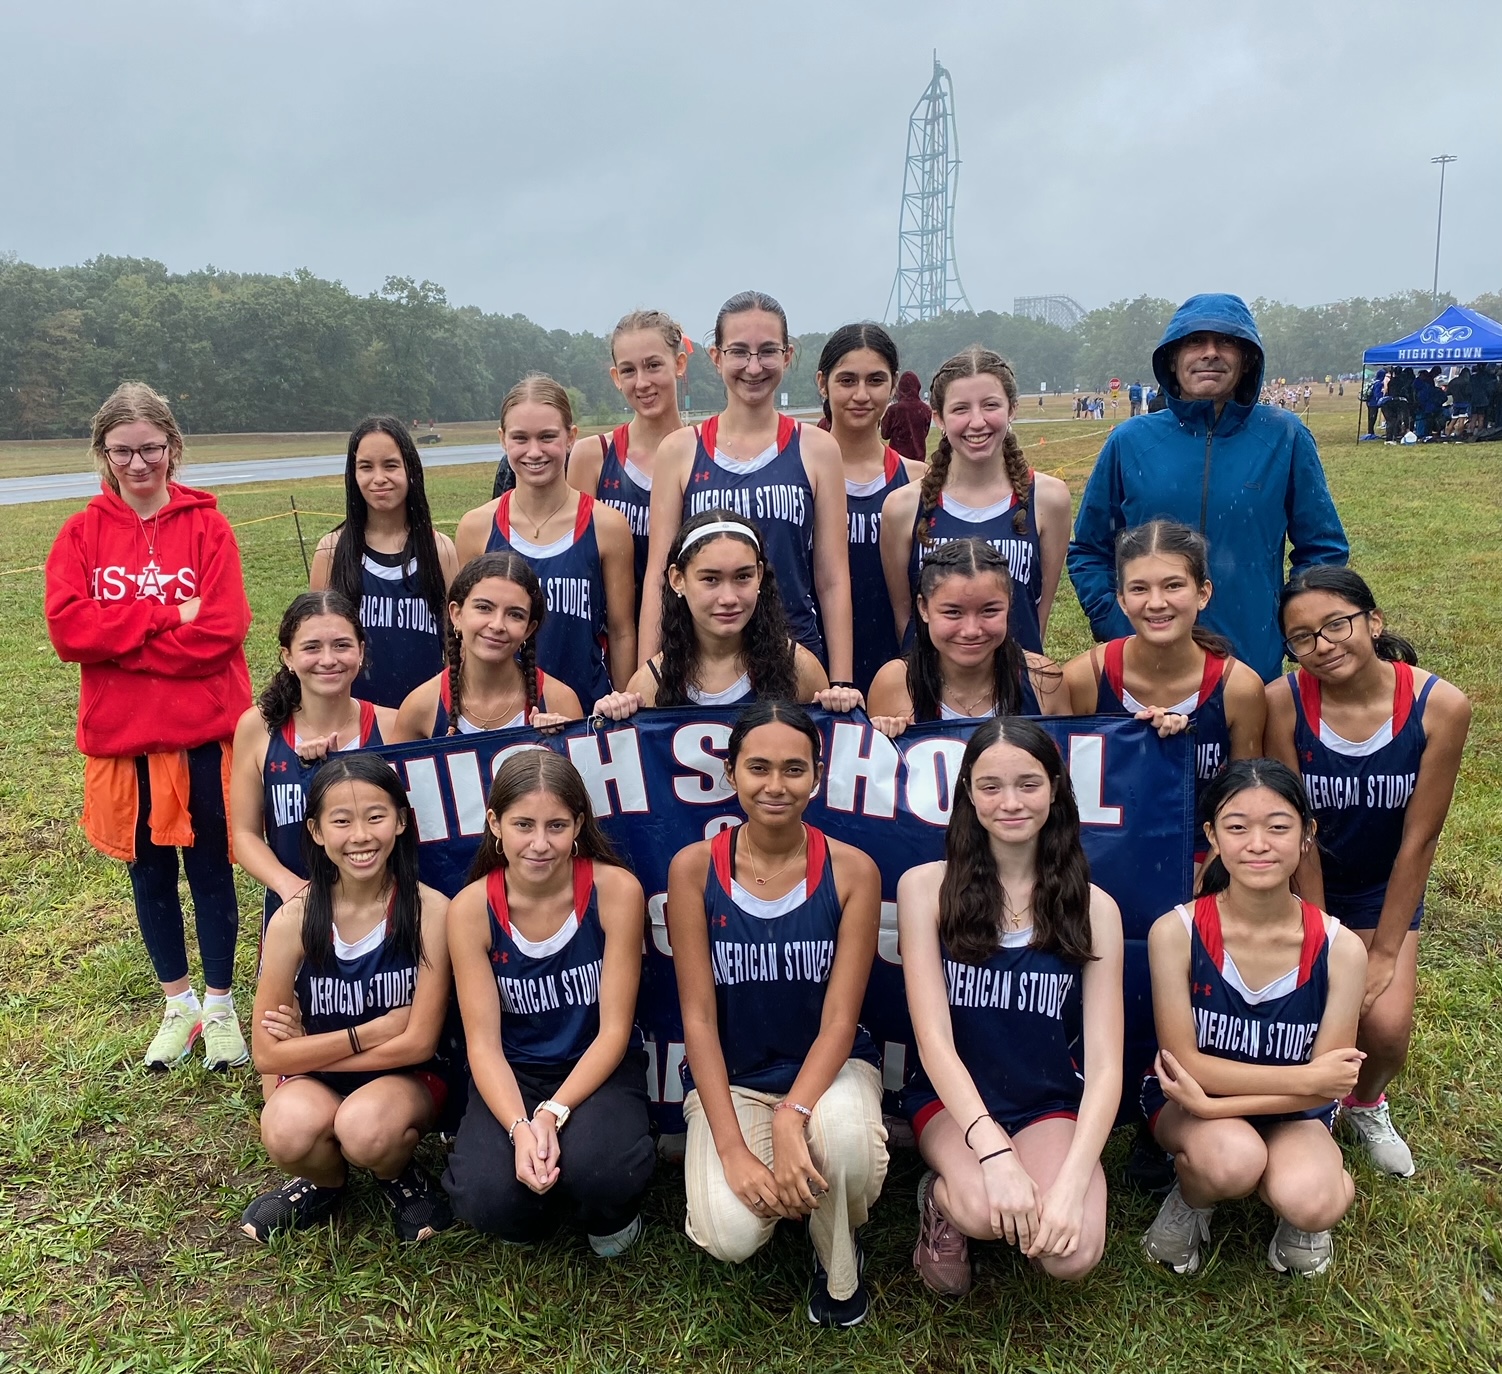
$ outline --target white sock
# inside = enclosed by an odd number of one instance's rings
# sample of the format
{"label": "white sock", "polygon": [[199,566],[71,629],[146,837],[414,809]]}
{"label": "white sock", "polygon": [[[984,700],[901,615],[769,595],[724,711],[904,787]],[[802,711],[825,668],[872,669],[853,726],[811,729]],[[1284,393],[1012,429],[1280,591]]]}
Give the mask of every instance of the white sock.
{"label": "white sock", "polygon": [[169,1005],[175,1004],[182,1010],[190,1014],[198,1014],[202,1009],[197,995],[191,986],[183,992],[167,998]]}
{"label": "white sock", "polygon": [[203,1002],[203,1009],[206,1014],[217,1010],[226,1010],[234,1014],[234,1004],[232,992],[216,993],[206,993]]}

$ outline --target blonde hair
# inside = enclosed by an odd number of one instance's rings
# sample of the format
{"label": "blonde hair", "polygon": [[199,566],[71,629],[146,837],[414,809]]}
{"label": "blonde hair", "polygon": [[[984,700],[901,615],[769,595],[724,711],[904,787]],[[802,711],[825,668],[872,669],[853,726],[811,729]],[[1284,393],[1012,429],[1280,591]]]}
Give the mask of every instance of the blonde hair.
{"label": "blonde hair", "polygon": [[119,480],[105,454],[105,441],[112,428],[136,422],[148,423],[162,431],[168,441],[167,477],[169,481],[175,477],[181,462],[184,445],[183,437],[166,398],[147,384],[140,382],[122,382],[106,400],[92,418],[90,452],[97,472],[103,481],[118,494],[120,490]]}
{"label": "blonde hair", "polygon": [[540,372],[533,372],[527,374],[506,393],[500,409],[500,425],[503,431],[509,410],[523,402],[534,402],[555,408],[562,418],[565,429],[571,429],[574,423],[571,405],[566,389],[554,379]]}
{"label": "blonde hair", "polygon": [[641,331],[657,332],[671,351],[675,353],[683,352],[683,330],[679,324],[663,311],[639,309],[629,312],[620,319],[610,334],[609,342],[613,361],[616,341],[625,334]]}

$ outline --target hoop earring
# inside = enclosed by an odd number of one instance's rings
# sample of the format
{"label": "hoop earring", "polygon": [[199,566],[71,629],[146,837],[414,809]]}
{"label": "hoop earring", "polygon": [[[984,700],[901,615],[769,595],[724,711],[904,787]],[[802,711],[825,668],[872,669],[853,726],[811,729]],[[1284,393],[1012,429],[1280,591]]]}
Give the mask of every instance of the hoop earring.
{"label": "hoop earring", "polygon": [[577,837],[572,846],[572,857],[578,858],[579,854],[579,843]]}

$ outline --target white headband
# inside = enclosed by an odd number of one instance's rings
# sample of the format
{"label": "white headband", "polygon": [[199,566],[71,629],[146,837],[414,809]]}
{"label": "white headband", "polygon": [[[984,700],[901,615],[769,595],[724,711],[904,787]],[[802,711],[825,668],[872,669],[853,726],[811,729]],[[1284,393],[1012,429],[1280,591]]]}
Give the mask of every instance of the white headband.
{"label": "white headband", "polygon": [[692,532],[684,541],[680,549],[680,560],[692,545],[701,540],[717,534],[734,534],[748,539],[760,557],[761,551],[760,542],[755,532],[749,525],[734,521],[715,521],[706,524]]}

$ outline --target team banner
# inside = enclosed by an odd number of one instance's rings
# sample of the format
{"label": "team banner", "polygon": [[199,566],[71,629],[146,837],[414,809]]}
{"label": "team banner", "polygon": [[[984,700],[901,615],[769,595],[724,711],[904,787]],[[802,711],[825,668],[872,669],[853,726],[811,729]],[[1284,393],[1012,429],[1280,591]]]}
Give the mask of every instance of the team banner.
{"label": "team banner", "polygon": [[[668,866],[678,850],[743,819],[724,774],[724,755],[737,707],[643,712],[625,722],[579,722],[550,737],[525,728],[382,747],[403,777],[418,831],[423,881],[451,896],[461,888],[484,829],[489,781],[504,759],[520,749],[547,747],[570,757],[588,787],[596,815],[645,888],[649,921],[638,1016],[650,1059],[649,1090],[663,1132],[682,1130],[682,1035],[665,913]],[[1146,725],[1125,716],[1040,718],[1070,767],[1094,881],[1120,903],[1126,936],[1127,1102],[1136,1098],[1135,1078],[1151,1057],[1153,1037],[1145,942],[1152,921],[1189,894],[1192,862],[1193,751],[1187,732],[1163,741]],[[896,742],[876,731],[863,714],[813,713],[824,739],[825,778],[806,815],[810,823],[869,854],[881,869],[883,897],[879,950],[862,1017],[884,1054],[884,1086],[894,1094],[915,1061],[897,946],[895,891],[903,871],[942,856],[953,788],[966,742],[979,722],[938,722],[910,727]]]}

